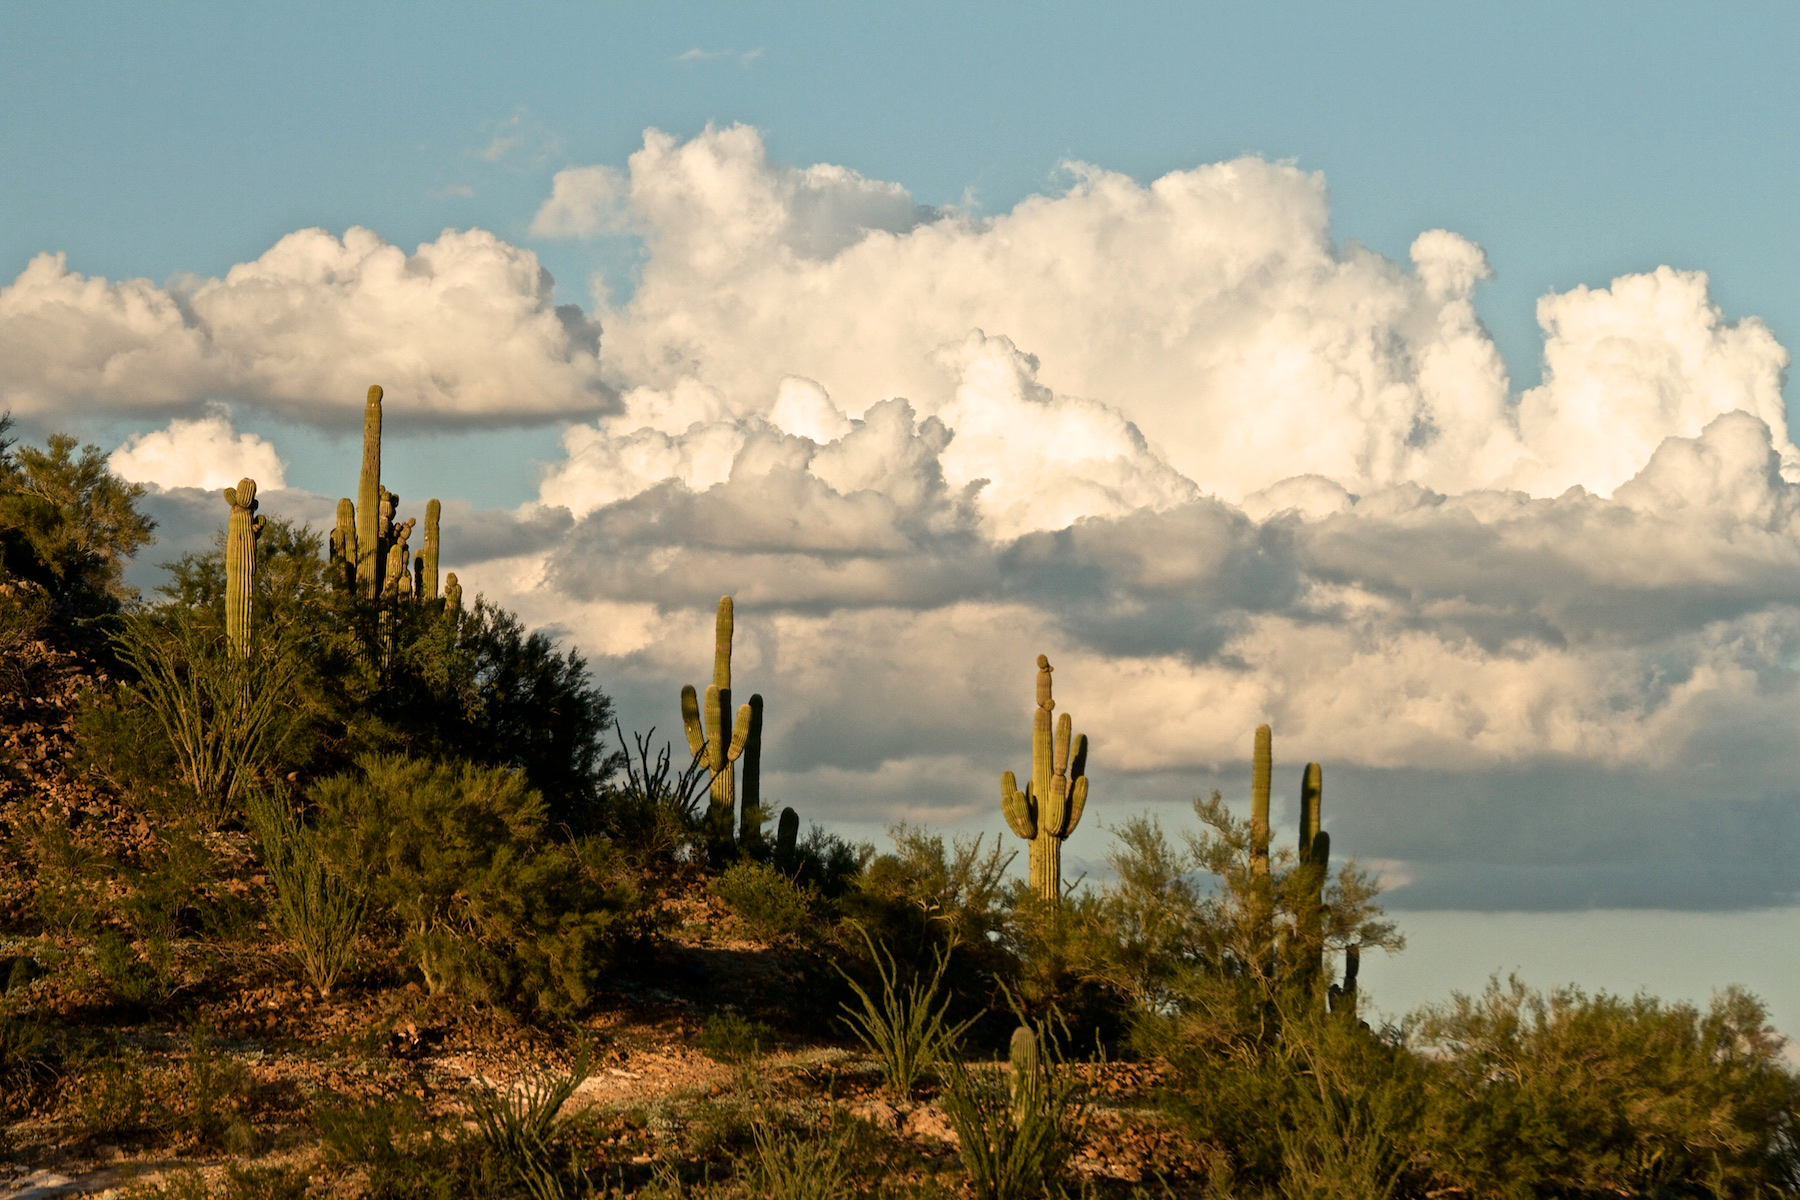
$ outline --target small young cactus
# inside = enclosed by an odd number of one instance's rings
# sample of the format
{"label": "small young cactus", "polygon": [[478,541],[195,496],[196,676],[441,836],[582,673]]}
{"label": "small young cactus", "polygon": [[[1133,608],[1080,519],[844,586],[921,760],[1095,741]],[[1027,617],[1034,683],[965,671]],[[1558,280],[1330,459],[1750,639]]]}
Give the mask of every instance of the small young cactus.
{"label": "small young cactus", "polygon": [[255,515],[257,485],[253,479],[243,477],[236,486],[224,489],[224,497],[230,506],[226,543],[226,630],[233,654],[240,657],[248,656],[252,625],[252,602],[256,560],[256,539],[264,525],[264,519]]}
{"label": "small young cactus", "polygon": [[454,620],[460,614],[462,595],[462,590],[455,572],[449,572],[445,577],[444,600],[444,612]]}
{"label": "small young cactus", "polygon": [[1021,1129],[1030,1126],[1033,1117],[1041,1107],[1041,1098],[1045,1090],[1044,1066],[1038,1037],[1030,1027],[1021,1025],[1013,1032],[1009,1046],[1009,1062],[1012,1078],[1012,1102],[1014,1129]]}
{"label": "small young cactus", "polygon": [[1053,905],[1061,903],[1061,844],[1078,826],[1087,799],[1088,785],[1085,768],[1088,747],[1086,735],[1073,735],[1071,716],[1063,713],[1052,736],[1051,714],[1055,707],[1051,681],[1052,669],[1045,655],[1038,655],[1037,704],[1033,720],[1033,775],[1025,790],[1018,789],[1013,771],[1002,773],[1002,810],[1013,832],[1029,842],[1029,883],[1039,896]]}

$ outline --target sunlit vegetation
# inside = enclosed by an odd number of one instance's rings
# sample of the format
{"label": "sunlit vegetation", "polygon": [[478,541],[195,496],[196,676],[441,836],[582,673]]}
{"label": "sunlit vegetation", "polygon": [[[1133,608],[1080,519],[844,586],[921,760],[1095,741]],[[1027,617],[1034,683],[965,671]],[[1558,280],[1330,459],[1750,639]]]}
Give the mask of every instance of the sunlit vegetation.
{"label": "sunlit vegetation", "polygon": [[[124,1163],[128,1196],[662,1196],[1753,1197],[1800,1191],[1800,1082],[1756,998],[1728,988],[1706,1008],[1502,981],[1382,1025],[1357,968],[1404,947],[1370,877],[1329,843],[1320,772],[1309,766],[1298,845],[1270,844],[1270,732],[1257,731],[1247,804],[1206,796],[1176,829],[1087,797],[1085,740],[1052,725],[1049,663],[1041,659],[1030,784],[1008,778],[989,835],[961,840],[897,825],[886,847],[852,844],[762,800],[759,705],[730,703],[730,604],[722,604],[715,684],[686,701],[686,745],[623,732],[584,661],[487,601],[438,585],[436,510],[423,560],[374,477],[328,540],[269,513],[243,549],[185,557],[149,601],[123,587],[121,565],[153,532],[96,451],[58,437],[45,448],[0,447],[0,1182],[41,1168],[75,1176]],[[1112,836],[1105,879],[1064,882],[1059,847],[1084,810]]]}

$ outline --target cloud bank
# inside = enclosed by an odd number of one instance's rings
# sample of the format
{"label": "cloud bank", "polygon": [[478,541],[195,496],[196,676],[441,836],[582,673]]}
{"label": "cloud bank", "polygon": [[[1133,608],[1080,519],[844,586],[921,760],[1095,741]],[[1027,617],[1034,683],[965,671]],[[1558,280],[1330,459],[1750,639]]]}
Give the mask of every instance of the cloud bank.
{"label": "cloud bank", "polygon": [[[369,378],[402,378],[442,422],[523,422],[573,415],[533,504],[516,513],[446,513],[445,555],[466,581],[581,645],[630,726],[674,730],[677,689],[709,670],[713,602],[737,596],[739,685],[767,696],[765,792],[819,820],[992,819],[999,770],[1023,766],[1036,653],[1057,664],[1059,697],[1094,741],[1090,852],[1141,797],[1245,792],[1251,728],[1272,722],[1282,762],[1324,761],[1334,845],[1386,864],[1402,907],[1752,906],[1792,900],[1800,867],[1768,853],[1771,832],[1800,825],[1800,465],[1780,394],[1789,356],[1759,320],[1721,313],[1701,272],[1663,266],[1541,299],[1543,382],[1515,391],[1475,308],[1486,255],[1453,231],[1422,231],[1402,264],[1332,238],[1322,178],[1251,157],[1138,181],[1076,163],[1062,188],[990,217],[919,207],[902,187],[835,166],[773,162],[756,131],[737,125],[681,141],[652,130],[627,165],[582,165],[557,174],[532,226],[535,237],[640,239],[641,275],[591,317],[557,311],[531,254],[481,233],[449,234],[409,258],[364,232],[297,234],[225,278],[170,286],[84,280],[42,257],[0,297],[0,354],[15,406],[67,398],[183,419],[120,450],[143,472],[165,445],[230,443],[231,429],[191,417],[209,394],[324,415],[349,406]],[[409,324],[441,304],[454,311],[414,337]]]}

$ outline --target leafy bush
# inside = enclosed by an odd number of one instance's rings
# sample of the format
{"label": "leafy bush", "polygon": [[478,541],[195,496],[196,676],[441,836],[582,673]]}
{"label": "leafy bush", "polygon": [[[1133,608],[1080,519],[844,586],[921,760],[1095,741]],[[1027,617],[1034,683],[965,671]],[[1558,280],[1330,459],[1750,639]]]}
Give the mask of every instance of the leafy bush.
{"label": "leafy bush", "polygon": [[307,978],[321,996],[328,996],[341,973],[349,966],[367,906],[367,892],[331,865],[316,831],[301,824],[287,805],[271,792],[252,793],[246,808],[276,893],[274,915],[292,944]]}
{"label": "leafy bush", "polygon": [[701,1051],[716,1061],[737,1064],[753,1061],[764,1053],[766,1047],[774,1043],[774,1031],[765,1023],[749,1020],[736,1013],[724,1012],[710,1015],[704,1020],[698,1041]]}
{"label": "leafy bush", "polygon": [[625,939],[638,933],[636,891],[617,877],[604,843],[552,841],[547,835],[543,800],[516,771],[473,764],[384,757],[364,759],[361,772],[332,777],[313,788],[323,847],[336,870],[367,879],[372,903],[400,924],[406,946],[431,991],[447,990],[520,1010],[573,1011],[585,1006]]}
{"label": "leafy bush", "polygon": [[764,839],[771,865],[801,888],[815,893],[827,901],[836,901],[858,882],[862,872],[874,855],[874,847],[867,844],[854,845],[814,824],[805,838],[799,839],[791,851],[784,852]]}
{"label": "leafy bush", "polygon": [[205,1147],[242,1155],[251,1149],[253,1138],[252,1128],[242,1110],[250,1082],[248,1068],[218,1050],[211,1028],[203,1022],[195,1024],[190,1033],[189,1048],[177,1095],[180,1123]]}
{"label": "leafy bush", "polygon": [[[437,606],[404,604],[381,614],[329,582],[320,537],[309,529],[270,515],[259,541],[255,599],[256,625],[300,645],[303,670],[294,697],[306,711],[310,732],[307,744],[290,746],[291,757],[307,774],[340,771],[371,754],[460,759],[522,771],[529,786],[545,797],[547,821],[584,835],[601,831],[610,781],[623,756],[607,752],[604,738],[612,723],[612,703],[590,680],[584,661],[573,651],[559,653],[547,634],[526,631],[517,617],[480,596],[452,621]],[[170,564],[169,607],[208,614],[207,620],[223,625],[224,568],[222,542],[214,549]]]}
{"label": "leafy bush", "polygon": [[142,959],[130,936],[117,929],[106,929],[97,936],[94,948],[94,964],[100,979],[115,999],[132,1006],[160,1004],[171,995],[175,984],[172,949],[166,939],[146,942]]}
{"label": "leafy bush", "polygon": [[1762,1004],[1736,988],[1720,993],[1704,1013],[1689,1004],[1666,1004],[1649,997],[1588,996],[1571,987],[1536,993],[1514,979],[1503,985],[1494,980],[1480,998],[1461,995],[1424,1013],[1419,1034],[1427,1050],[1428,1112],[1422,1137],[1424,1157],[1439,1185],[1502,1198],[1550,1195],[1754,1196],[1791,1193],[1800,1182],[1800,1081],[1783,1060],[1783,1041],[1769,1026]]}
{"label": "leafy bush", "polygon": [[77,440],[66,435],[52,434],[44,448],[17,447],[4,436],[11,419],[0,414],[0,579],[24,580],[42,587],[50,597],[56,618],[48,627],[72,634],[87,620],[116,613],[133,594],[123,581],[123,563],[152,538],[155,523],[135,510],[145,488],[121,480],[108,469],[106,454],[94,445],[82,446],[76,455]]}
{"label": "leafy bush", "polygon": [[[998,1019],[995,999],[1019,970],[1007,872],[1014,855],[998,841],[984,849],[984,838],[958,839],[947,847],[943,838],[904,824],[889,829],[895,851],[871,857],[865,870],[835,904],[842,917],[838,935],[848,970],[868,988],[880,989],[878,963],[863,953],[873,941],[901,963],[925,964],[943,953],[949,958],[939,983],[957,1020],[976,1014]],[[991,1033],[1003,1039],[1007,1025],[993,1019]],[[851,927],[861,931],[854,937],[846,935]]]}
{"label": "leafy bush", "polygon": [[818,924],[815,911],[807,896],[792,880],[770,865],[750,859],[742,859],[727,868],[714,879],[710,887],[744,923],[752,935],[768,940],[801,934]]}
{"label": "leafy bush", "polygon": [[400,1096],[365,1100],[326,1096],[314,1105],[311,1113],[326,1163],[341,1167],[362,1167],[367,1173],[367,1194],[375,1200],[451,1200],[466,1194],[454,1172],[454,1145],[425,1117],[421,1103],[411,1095]]}

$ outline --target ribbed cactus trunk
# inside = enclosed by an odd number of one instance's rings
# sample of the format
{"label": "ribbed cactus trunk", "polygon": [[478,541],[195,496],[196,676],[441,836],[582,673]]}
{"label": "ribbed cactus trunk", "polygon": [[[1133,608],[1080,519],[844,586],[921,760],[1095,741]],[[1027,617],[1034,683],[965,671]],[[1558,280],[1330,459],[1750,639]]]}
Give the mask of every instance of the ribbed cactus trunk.
{"label": "ribbed cactus trunk", "polygon": [[1309,991],[1315,988],[1323,970],[1324,940],[1323,917],[1324,913],[1323,894],[1329,866],[1330,835],[1322,829],[1322,768],[1318,762],[1306,764],[1302,778],[1299,844],[1300,870],[1302,874],[1299,909],[1296,915],[1301,940],[1300,983]]}
{"label": "ribbed cactus trunk", "polygon": [[1060,903],[1062,843],[1076,829],[1086,804],[1089,783],[1085,774],[1087,738],[1073,733],[1071,716],[1063,714],[1052,729],[1052,714],[1055,707],[1051,680],[1053,669],[1044,655],[1039,655],[1032,741],[1032,777],[1025,790],[1021,792],[1011,771],[1002,773],[1002,811],[1015,834],[1028,841],[1028,882],[1042,899],[1054,905]]}
{"label": "ribbed cactus trunk", "polygon": [[359,596],[372,603],[379,600],[385,564],[379,531],[383,519],[381,474],[382,390],[378,384],[369,388],[365,405],[363,455],[355,508],[355,577]]}
{"label": "ribbed cactus trunk", "polygon": [[439,594],[439,528],[441,513],[441,502],[434,498],[427,502],[422,549],[417,560],[417,578],[415,590],[420,601],[435,601]]}
{"label": "ribbed cactus trunk", "polygon": [[1254,738],[1253,763],[1250,864],[1252,876],[1266,880],[1269,874],[1270,802],[1272,772],[1272,729],[1267,723],[1256,727]]}
{"label": "ribbed cactus trunk", "polygon": [[[729,831],[735,807],[735,774],[730,746],[739,739],[734,736],[731,700],[731,659],[734,628],[734,606],[729,596],[720,598],[715,625],[715,655],[712,686],[708,690],[706,702],[708,726],[711,732],[709,769],[711,773],[709,824]],[[747,737],[747,721],[741,736]]]}
{"label": "ribbed cactus trunk", "polygon": [[261,518],[255,516],[257,485],[253,479],[243,477],[235,487],[224,488],[224,497],[230,506],[226,540],[226,624],[227,636],[234,655],[241,658],[249,656],[252,633],[252,604],[256,566],[256,539],[263,523]]}
{"label": "ribbed cactus trunk", "polygon": [[1267,723],[1257,726],[1254,736],[1251,821],[1250,830],[1250,924],[1254,958],[1265,977],[1273,978],[1276,970],[1276,953],[1273,917],[1274,902],[1273,887],[1270,877],[1270,805],[1272,778],[1272,729]]}
{"label": "ribbed cactus trunk", "polygon": [[763,717],[763,701],[760,694],[753,694],[746,705],[744,746],[741,758],[742,776],[740,791],[741,807],[739,815],[739,842],[744,845],[754,845],[762,841],[762,818],[760,788],[760,757]]}
{"label": "ribbed cactus trunk", "polygon": [[357,522],[355,502],[348,498],[343,498],[338,501],[335,527],[331,536],[329,560],[332,568],[329,577],[334,587],[342,589],[354,589],[356,583],[357,547],[358,541],[356,528]]}
{"label": "ribbed cactus trunk", "polygon": [[797,848],[799,825],[798,813],[791,807],[784,807],[778,820],[775,859],[777,866],[783,868],[793,860]]}

